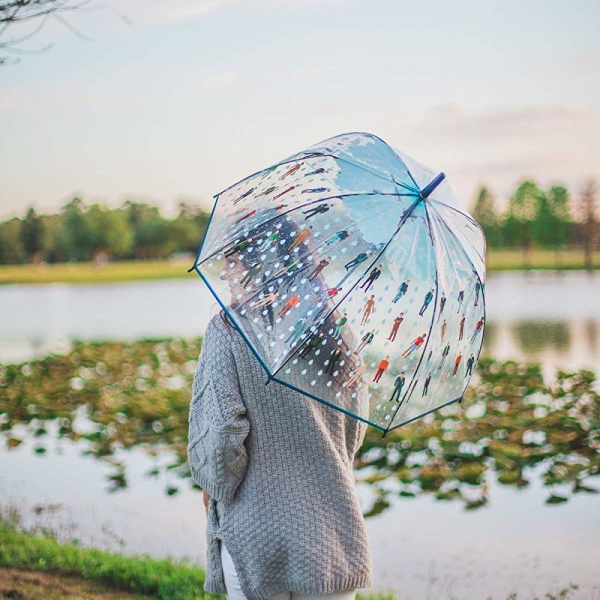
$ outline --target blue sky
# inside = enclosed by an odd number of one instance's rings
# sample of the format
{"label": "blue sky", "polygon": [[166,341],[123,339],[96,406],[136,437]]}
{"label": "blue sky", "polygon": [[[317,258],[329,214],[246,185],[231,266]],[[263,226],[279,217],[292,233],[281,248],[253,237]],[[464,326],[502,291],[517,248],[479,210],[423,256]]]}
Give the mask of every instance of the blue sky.
{"label": "blue sky", "polygon": [[505,197],[522,177],[534,177],[544,184],[563,182],[576,190],[587,176],[600,176],[600,43],[596,28],[600,18],[600,2],[589,0],[468,1],[340,0],[169,0],[127,0],[110,4],[91,2],[92,11],[71,14],[70,21],[90,39],[85,41],[52,22],[26,47],[54,46],[46,52],[23,57],[21,63],[0,68],[0,218],[21,213],[32,203],[41,211],[54,210],[75,194],[116,205],[127,197],[146,198],[172,211],[180,199],[193,200],[210,209],[212,195],[245,176],[325,138],[348,131],[369,131],[436,170],[443,170],[466,205],[471,205],[478,183],[488,183],[499,198]]}

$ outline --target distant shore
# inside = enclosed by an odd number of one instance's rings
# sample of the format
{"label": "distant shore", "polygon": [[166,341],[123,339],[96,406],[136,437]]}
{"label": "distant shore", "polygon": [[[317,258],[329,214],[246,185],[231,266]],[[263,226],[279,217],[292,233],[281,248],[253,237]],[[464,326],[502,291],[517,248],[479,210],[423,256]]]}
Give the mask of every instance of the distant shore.
{"label": "distant shore", "polygon": [[[195,275],[186,273],[194,259],[189,264],[178,260],[142,261],[120,261],[99,265],[92,263],[64,263],[33,265],[0,265],[0,285],[15,284],[78,283],[101,283],[184,278]],[[508,250],[489,250],[487,256],[487,267],[490,272],[499,271],[534,270],[585,270],[584,254],[579,250],[564,250],[559,253],[549,250],[532,250],[527,258],[521,248]],[[600,252],[595,252],[593,259],[593,269],[600,269]]]}

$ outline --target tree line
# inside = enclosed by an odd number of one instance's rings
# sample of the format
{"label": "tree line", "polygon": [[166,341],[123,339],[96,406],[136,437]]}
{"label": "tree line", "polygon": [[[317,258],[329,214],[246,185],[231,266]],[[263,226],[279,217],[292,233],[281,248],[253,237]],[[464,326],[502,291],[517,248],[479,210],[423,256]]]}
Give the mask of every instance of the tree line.
{"label": "tree line", "polygon": [[179,203],[179,212],[175,218],[169,219],[162,215],[158,207],[143,202],[127,201],[119,208],[111,208],[95,203],[88,206],[81,198],[74,198],[57,213],[40,215],[31,206],[23,218],[16,217],[0,223],[0,264],[75,262],[97,260],[101,258],[122,259],[163,259],[179,252],[197,252],[210,215],[199,207],[184,203]]}
{"label": "tree line", "polygon": [[[0,223],[0,264],[14,264],[43,262],[74,262],[96,260],[101,256],[113,259],[163,259],[180,252],[196,252],[207,226],[209,213],[194,205],[180,202],[178,215],[170,220],[162,215],[158,207],[147,203],[127,200],[122,206],[112,209],[97,203],[89,205],[79,198],[74,198],[55,214],[39,215],[31,206],[23,218],[16,217]],[[592,265],[592,255],[599,238],[599,221],[597,207],[598,185],[589,179],[574,199],[567,188],[557,185],[544,189],[533,180],[525,180],[517,186],[504,211],[500,210],[492,192],[486,187],[480,187],[472,214],[485,231],[488,248],[519,247],[527,251],[535,247],[559,250],[564,247],[584,247],[587,265]]]}
{"label": "tree line", "polygon": [[587,180],[575,199],[565,186],[555,185],[543,190],[535,181],[525,180],[519,184],[510,198],[505,211],[499,210],[492,192],[486,187],[481,187],[477,195],[473,213],[474,218],[483,228],[489,248],[520,247],[526,251],[535,247],[539,248],[559,250],[564,247],[575,246],[584,248],[587,263],[591,264],[592,253],[598,241],[599,226],[597,208],[597,200],[598,186],[594,180]]}

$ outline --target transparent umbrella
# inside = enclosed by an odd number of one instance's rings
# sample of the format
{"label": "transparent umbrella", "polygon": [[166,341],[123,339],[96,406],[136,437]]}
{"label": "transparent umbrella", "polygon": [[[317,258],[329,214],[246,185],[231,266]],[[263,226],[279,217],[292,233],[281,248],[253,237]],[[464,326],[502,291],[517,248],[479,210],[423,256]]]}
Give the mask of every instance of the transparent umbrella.
{"label": "transparent umbrella", "polygon": [[193,268],[197,271],[256,356],[267,375],[265,384],[275,381],[350,414],[386,432],[462,398],[477,363],[485,324],[485,239],[481,229],[460,204],[442,172],[438,174],[368,133],[349,133],[326,140],[246,178],[216,195],[213,210]]}

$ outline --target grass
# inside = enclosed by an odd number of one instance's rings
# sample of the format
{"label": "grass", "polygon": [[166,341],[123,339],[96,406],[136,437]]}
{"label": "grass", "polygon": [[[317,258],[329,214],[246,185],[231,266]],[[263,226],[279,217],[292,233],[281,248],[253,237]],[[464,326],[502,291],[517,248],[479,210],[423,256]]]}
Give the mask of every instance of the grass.
{"label": "grass", "polygon": [[192,265],[176,261],[131,261],[115,262],[104,265],[96,265],[92,263],[67,263],[32,265],[0,265],[0,284],[33,284],[62,282],[67,283],[102,283],[141,280],[155,280],[179,278],[197,276],[196,274],[188,274],[187,269]]}
{"label": "grass", "polygon": [[[93,548],[84,548],[73,542],[60,542],[52,529],[37,526],[28,530],[22,524],[22,515],[17,508],[0,507],[0,598],[10,598],[22,600],[35,600],[42,598],[49,600],[147,600],[155,599],[182,600],[206,599],[223,600],[224,596],[214,596],[203,591],[204,570],[186,560],[175,561],[171,559],[159,560],[146,556],[126,556]],[[390,591],[377,593],[357,594],[357,600],[400,600],[399,596]],[[569,600],[579,586],[572,584],[558,592],[545,594],[544,598],[548,600]],[[505,600],[518,600],[517,592],[513,592]]]}
{"label": "grass", "polygon": [[[66,283],[102,283],[141,280],[154,280],[180,278],[193,276],[186,272],[190,265],[178,261],[161,260],[157,261],[130,261],[114,262],[99,266],[92,263],[69,263],[34,265],[0,265],[0,284],[32,284],[61,282]],[[583,252],[579,250],[563,250],[558,254],[550,250],[532,250],[530,254],[530,269],[557,269],[576,270],[585,268]],[[522,249],[509,249],[507,250],[489,250],[487,258],[488,271],[522,270],[526,267]],[[600,269],[600,252],[595,252],[593,262],[594,269]]]}
{"label": "grass", "polygon": [[[23,523],[22,509],[14,505],[0,507],[0,598],[12,598],[22,600],[36,600],[40,598],[51,600],[146,600],[154,599],[173,600],[225,600],[225,596],[217,596],[203,592],[205,570],[187,560],[155,559],[147,555],[124,556],[118,553],[92,548],[81,547],[76,539],[65,537],[65,533],[49,526],[34,525],[27,528]],[[357,594],[358,600],[400,600],[391,593]]]}
{"label": "grass", "polygon": [[[533,270],[581,270],[585,269],[584,255],[582,250],[562,250],[558,253],[552,250],[532,249],[529,254],[529,268]],[[489,271],[523,270],[527,265],[523,249],[518,248],[510,249],[496,249],[488,250],[487,257],[487,267]],[[593,257],[593,269],[600,269],[600,252],[594,252]]]}
{"label": "grass", "polygon": [[[93,548],[84,548],[75,543],[60,543],[52,532],[35,530],[26,531],[20,524],[20,518],[14,510],[5,510],[0,519],[0,568],[20,571],[52,573],[63,577],[102,583],[104,591],[119,590],[135,594],[131,597],[148,597],[173,600],[188,600],[208,596],[202,591],[205,575],[203,569],[186,561],[175,561],[171,559],[159,560],[146,556],[126,556]],[[71,581],[68,585],[77,588],[77,581]]]}

